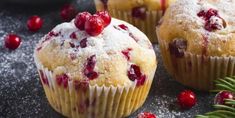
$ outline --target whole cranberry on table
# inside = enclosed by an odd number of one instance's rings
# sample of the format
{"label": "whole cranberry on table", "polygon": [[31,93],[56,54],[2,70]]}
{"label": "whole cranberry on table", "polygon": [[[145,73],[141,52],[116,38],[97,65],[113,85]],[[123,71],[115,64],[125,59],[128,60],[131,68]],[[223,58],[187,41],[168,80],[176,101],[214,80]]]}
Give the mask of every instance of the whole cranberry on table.
{"label": "whole cranberry on table", "polygon": [[28,29],[33,32],[35,32],[39,30],[39,28],[40,30],[43,25],[43,21],[42,18],[36,15],[35,15],[33,16],[32,16],[28,19],[27,24]]}
{"label": "whole cranberry on table", "polygon": [[21,39],[18,35],[14,34],[8,34],[5,38],[5,47],[11,50],[15,50],[16,49],[20,46],[21,42]]}
{"label": "whole cranberry on table", "polygon": [[69,4],[66,4],[61,8],[60,13],[61,19],[64,21],[71,21],[74,17],[75,19],[76,13],[77,15],[77,10],[76,9],[73,5]]}
{"label": "whole cranberry on table", "polygon": [[217,96],[216,94],[214,101],[214,104],[218,104],[225,105],[225,100],[228,99],[235,99],[235,94],[231,92],[227,91],[222,91],[218,93],[217,92]]}
{"label": "whole cranberry on table", "polygon": [[177,98],[178,102],[178,103],[182,109],[189,109],[193,107],[196,103],[197,102],[196,95],[190,90],[185,90],[183,91],[179,94]]}
{"label": "whole cranberry on table", "polygon": [[137,118],[157,118],[156,115],[149,112],[145,112],[138,114]]}

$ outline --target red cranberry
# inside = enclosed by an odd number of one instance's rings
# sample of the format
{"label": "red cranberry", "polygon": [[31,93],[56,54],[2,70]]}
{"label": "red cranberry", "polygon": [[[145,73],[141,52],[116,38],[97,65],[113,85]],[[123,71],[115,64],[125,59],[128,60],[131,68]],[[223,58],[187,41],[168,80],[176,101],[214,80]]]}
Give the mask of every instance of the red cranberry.
{"label": "red cranberry", "polygon": [[77,39],[76,33],[74,32],[70,34],[70,38],[73,39]]}
{"label": "red cranberry", "polygon": [[51,39],[51,37],[55,37],[59,36],[60,32],[59,33],[53,32],[55,31],[50,31],[46,36],[45,40],[43,42],[47,41]]}
{"label": "red cranberry", "polygon": [[141,75],[137,81],[137,86],[141,86],[144,85],[145,82],[147,78],[146,79],[146,75]]}
{"label": "red cranberry", "polygon": [[122,54],[127,58],[125,59],[130,60],[130,55],[129,54],[132,49],[130,48],[127,49],[122,51]]}
{"label": "red cranberry", "polygon": [[118,25],[121,29],[126,30],[128,30],[128,27],[126,25],[122,24]]}
{"label": "red cranberry", "polygon": [[85,74],[88,79],[89,77],[89,80],[93,80],[99,76],[97,72],[93,71],[87,72],[85,70]]}
{"label": "red cranberry", "polygon": [[138,114],[137,118],[157,118],[156,115],[149,112],[145,112]]}
{"label": "red cranberry", "polygon": [[81,30],[85,30],[85,23],[89,18],[90,16],[91,18],[91,14],[87,12],[81,12],[83,13],[79,13],[76,17],[74,23],[77,28]]}
{"label": "red cranberry", "polygon": [[62,20],[65,21],[70,21],[75,17],[77,12],[74,6],[70,4],[67,4],[63,6],[60,11],[60,15]]}
{"label": "red cranberry", "polygon": [[178,58],[180,58],[184,56],[184,53],[187,48],[187,41],[182,39],[177,39],[175,40],[169,44],[169,49],[171,54]]}
{"label": "red cranberry", "polygon": [[20,46],[21,42],[21,38],[15,34],[10,34],[6,36],[5,39],[5,47],[9,49],[14,50],[18,48]]}
{"label": "red cranberry", "polygon": [[89,87],[88,81],[74,81],[74,84],[75,90],[79,91],[77,90],[81,90],[85,92]]}
{"label": "red cranberry", "polygon": [[[222,19],[219,15],[217,10],[210,8],[212,9],[210,9],[206,11],[203,10],[201,11],[197,14],[198,16],[203,18],[205,21],[205,23],[204,28],[208,31],[219,30],[223,28],[224,27],[226,27],[226,23],[225,23],[224,19]],[[220,22],[217,20],[222,20],[222,23],[221,24],[217,23]],[[216,20],[218,21],[215,21]]]}
{"label": "red cranberry", "polygon": [[132,10],[132,17],[138,18],[144,20],[146,17],[146,12],[147,8],[145,6],[142,6],[138,7],[134,7]]}
{"label": "red cranberry", "polygon": [[69,42],[71,48],[75,48],[75,44],[71,42]]}
{"label": "red cranberry", "polygon": [[59,36],[60,32],[58,33],[57,33],[53,31],[52,31],[48,33],[48,36],[52,37],[55,36],[55,37]]}
{"label": "red cranberry", "polygon": [[132,81],[138,80],[137,81],[137,86],[139,86],[144,84],[146,80],[146,75],[144,75],[142,74],[139,66],[133,64],[129,67],[131,68],[128,70],[128,78]]}
{"label": "red cranberry", "polygon": [[221,18],[217,18],[215,17],[214,19],[212,18],[207,21],[206,22],[204,27],[207,31],[220,30],[224,27],[226,27],[222,25],[225,25],[223,23],[219,23],[219,20],[223,20]]}
{"label": "red cranberry", "polygon": [[167,1],[165,0],[160,0],[160,2],[161,10],[163,11],[163,15],[165,13],[167,6]]}
{"label": "red cranberry", "polygon": [[32,16],[28,19],[27,24],[27,26],[29,30],[34,32],[39,30],[42,26],[43,25],[43,21],[41,17],[40,19],[40,17],[35,15],[36,16]]}
{"label": "red cranberry", "polygon": [[214,100],[214,103],[217,104],[225,105],[225,100],[228,99],[235,99],[235,94],[231,92],[227,91],[222,91],[220,92],[216,95],[216,96]]}
{"label": "red cranberry", "polygon": [[96,57],[97,56],[93,55],[87,59],[87,61],[84,71],[84,75],[90,80],[92,80],[98,77],[100,75],[98,73],[94,71],[95,66],[96,62]]}
{"label": "red cranberry", "polygon": [[66,87],[67,89],[68,83],[69,78],[67,74],[61,74],[63,75],[58,75],[56,76],[56,80],[58,85],[61,86],[63,85],[65,89]]}
{"label": "red cranberry", "polygon": [[81,40],[80,43],[80,47],[83,48],[87,47],[87,38],[85,38]]}
{"label": "red cranberry", "polygon": [[98,11],[96,14],[101,17],[101,18],[104,22],[104,27],[108,26],[111,22],[111,17],[107,11]]}
{"label": "red cranberry", "polygon": [[128,75],[129,79],[133,81],[137,79],[139,79],[139,78],[141,75],[140,67],[136,65],[131,65],[130,68],[129,72],[128,70]]}
{"label": "red cranberry", "polygon": [[47,78],[44,74],[42,70],[39,70],[39,74],[43,84],[48,85],[49,87],[49,83]]}
{"label": "red cranberry", "polygon": [[42,46],[41,46],[36,49],[38,51],[40,51],[42,48]]}
{"label": "red cranberry", "polygon": [[92,36],[96,36],[98,35],[103,31],[104,27],[104,22],[100,17],[95,15],[96,16],[91,16],[85,23],[85,29],[88,34]]}
{"label": "red cranberry", "polygon": [[181,92],[178,96],[178,103],[182,109],[187,109],[191,108],[195,105],[197,100],[196,101],[196,96],[195,95],[192,91],[188,90],[185,90]]}
{"label": "red cranberry", "polygon": [[207,10],[209,11],[203,11],[205,10],[200,11],[197,15],[200,17],[205,18],[203,19],[208,20],[213,16],[218,16],[218,11],[214,9],[210,8],[212,9]]}
{"label": "red cranberry", "polygon": [[209,19],[213,16],[218,16],[218,11],[214,9],[213,10],[212,8],[208,10],[206,14],[207,19]]}

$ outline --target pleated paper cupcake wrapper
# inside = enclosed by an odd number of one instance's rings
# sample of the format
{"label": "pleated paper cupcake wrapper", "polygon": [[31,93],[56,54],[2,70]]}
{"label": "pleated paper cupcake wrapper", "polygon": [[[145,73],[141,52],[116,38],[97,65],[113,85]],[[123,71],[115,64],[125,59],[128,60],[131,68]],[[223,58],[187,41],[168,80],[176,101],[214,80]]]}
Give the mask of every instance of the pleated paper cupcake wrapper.
{"label": "pleated paper cupcake wrapper", "polygon": [[[147,80],[144,85],[137,87],[135,82],[133,85],[125,86],[116,86],[118,87],[110,86],[110,87],[94,85],[94,86],[89,85],[85,91],[80,85],[80,89],[75,88],[74,81],[68,81],[68,87],[66,88],[57,84],[56,79],[52,77],[52,72],[42,66],[37,59],[36,56],[34,56],[37,67],[39,71],[42,84],[48,100],[51,106],[58,112],[62,114],[67,117],[74,118],[95,118],[93,117],[100,118],[120,118],[128,116],[139,108],[144,102],[148,94],[149,90],[151,86],[154,75],[154,72]],[[45,85],[45,79],[48,81]]]}
{"label": "pleated paper cupcake wrapper", "polygon": [[[139,19],[132,16],[132,12],[130,8],[130,11],[126,11],[115,9],[117,8],[112,8],[112,7],[110,4],[108,7],[108,10],[112,17],[123,20],[137,27],[146,34],[152,43],[156,43],[158,42],[156,34],[154,33],[156,29],[155,29],[159,21],[163,15],[163,11],[161,10],[156,11],[156,10],[151,11],[147,11],[146,14],[146,18],[144,19]],[[97,10],[101,10],[103,9],[99,9]],[[125,4],[124,2],[123,4]]]}
{"label": "pleated paper cupcake wrapper", "polygon": [[200,90],[208,91],[214,88],[214,80],[228,76],[231,76],[235,74],[235,58],[233,57],[225,57],[209,56],[197,55],[190,53],[185,52],[184,57],[180,58],[176,58],[175,56],[171,55],[169,50],[168,47],[169,43],[168,45],[163,39],[158,38],[161,52],[163,60],[165,67],[167,70],[176,80],[184,85]]}

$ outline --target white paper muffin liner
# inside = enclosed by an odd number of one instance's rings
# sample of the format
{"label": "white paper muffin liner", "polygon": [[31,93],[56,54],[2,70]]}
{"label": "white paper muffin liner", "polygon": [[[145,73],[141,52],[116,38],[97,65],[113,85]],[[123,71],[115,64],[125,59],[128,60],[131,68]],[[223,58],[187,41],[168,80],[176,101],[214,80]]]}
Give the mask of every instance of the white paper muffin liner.
{"label": "white paper muffin liner", "polygon": [[176,57],[170,54],[169,45],[169,44],[159,37],[158,38],[159,44],[163,60],[165,67],[169,73],[173,76],[173,78],[184,85],[197,89],[206,91],[210,90],[214,88],[214,80],[216,79],[223,78],[227,76],[231,76],[235,75],[235,58],[232,56],[227,57],[209,56],[197,55],[187,52],[185,52],[184,57],[180,58],[176,58]]}
{"label": "white paper muffin liner", "polygon": [[[120,118],[128,116],[139,108],[144,102],[148,94],[149,90],[151,86],[155,71],[148,77],[144,85],[136,87],[136,83],[133,82],[133,84],[128,86],[116,86],[118,87],[113,86],[107,87],[108,86],[89,85],[85,90],[81,85],[79,89],[75,89],[74,85],[75,81],[70,79],[68,82],[68,87],[66,88],[57,84],[56,80],[53,76],[52,72],[46,68],[40,63],[34,54],[34,58],[38,71],[41,71],[40,79],[44,89],[45,93],[50,104],[56,111],[62,114],[67,117],[74,118],[95,118],[93,117],[100,118]],[[48,80],[48,85],[43,83],[42,76]]]}

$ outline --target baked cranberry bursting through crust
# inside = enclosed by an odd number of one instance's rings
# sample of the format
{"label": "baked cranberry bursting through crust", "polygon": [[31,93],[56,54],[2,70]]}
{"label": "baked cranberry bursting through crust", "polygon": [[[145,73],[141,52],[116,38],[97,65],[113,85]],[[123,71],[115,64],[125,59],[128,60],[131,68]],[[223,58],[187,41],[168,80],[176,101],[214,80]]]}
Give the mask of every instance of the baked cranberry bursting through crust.
{"label": "baked cranberry bursting through crust", "polygon": [[[90,13],[86,12],[79,13],[73,21],[76,28],[74,30],[76,31],[71,32],[68,37],[72,39],[68,43],[72,52],[69,55],[72,61],[77,59],[77,57],[76,52],[77,54],[80,50],[84,50],[93,45],[89,44],[89,40],[100,40],[98,39],[92,39],[88,37],[94,37],[98,36],[103,35],[102,33],[105,28],[110,25],[111,21],[111,18],[107,11],[100,11],[95,14],[91,15]],[[133,82],[136,82],[137,87],[138,86],[143,86],[147,78],[147,75],[142,72],[141,67],[136,64],[132,62],[132,56],[131,56],[133,49],[131,48],[127,48],[120,51],[120,55],[121,55],[126,59],[129,66],[126,72],[126,76]],[[97,61],[97,55],[95,54],[90,56],[89,56],[83,64],[83,70],[82,72],[86,80],[77,81],[74,85],[76,89],[80,88],[85,89],[87,88],[89,81],[95,80],[99,77],[101,73],[97,70],[96,71]],[[56,38],[64,38],[64,31],[62,30],[53,30],[46,35],[40,45],[38,46],[37,51],[40,51],[45,43],[51,41],[55,40]],[[121,32],[124,34],[129,35],[130,39],[133,39],[137,44],[141,39],[140,39],[133,34],[131,29],[126,25],[121,23],[122,24],[116,24],[109,27],[113,28],[119,32]],[[71,81],[70,75],[66,74],[68,73],[64,73],[62,74],[56,75],[56,79],[57,85],[67,88],[68,86],[68,82]],[[49,85],[48,79],[44,75],[43,71],[39,70],[41,78],[43,84]],[[61,40],[60,48],[64,48],[65,45],[66,47],[66,40],[62,39]],[[86,34],[84,34],[80,35],[78,34],[82,32]],[[150,42],[145,42],[148,43]]]}

